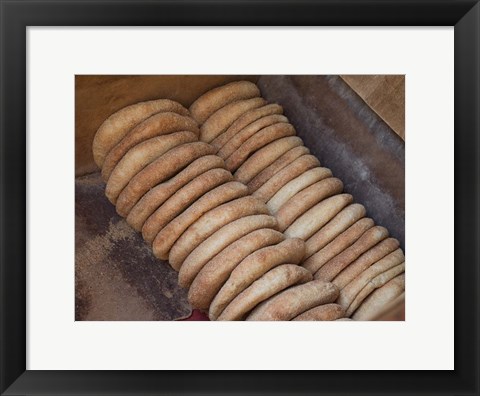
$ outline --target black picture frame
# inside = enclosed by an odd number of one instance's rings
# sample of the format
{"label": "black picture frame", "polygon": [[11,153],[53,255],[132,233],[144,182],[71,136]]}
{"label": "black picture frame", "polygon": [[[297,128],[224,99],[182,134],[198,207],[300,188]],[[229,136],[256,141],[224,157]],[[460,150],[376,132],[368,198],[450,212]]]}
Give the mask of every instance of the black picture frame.
{"label": "black picture frame", "polygon": [[[315,1],[310,0],[262,1],[134,1],[96,1],[0,0],[1,24],[1,75],[0,194],[1,320],[0,349],[1,353],[0,392],[6,395],[47,394],[265,394],[382,394],[411,395],[415,394],[474,395],[479,394],[479,232],[479,199],[480,25],[480,3],[468,0],[398,1],[357,0]],[[30,371],[26,370],[26,129],[26,26],[129,26],[133,25],[147,26],[164,25],[218,25],[277,26],[287,25],[330,26],[455,26],[455,209],[455,371],[267,371],[215,371]]]}

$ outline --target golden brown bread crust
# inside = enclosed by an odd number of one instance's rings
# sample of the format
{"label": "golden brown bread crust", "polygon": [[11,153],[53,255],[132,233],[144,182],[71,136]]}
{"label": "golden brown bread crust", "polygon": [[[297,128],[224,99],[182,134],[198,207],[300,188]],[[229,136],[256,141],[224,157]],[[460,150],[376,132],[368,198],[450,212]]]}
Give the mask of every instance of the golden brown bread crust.
{"label": "golden brown bread crust", "polygon": [[336,237],[324,247],[304,261],[302,265],[313,273],[316,273],[325,263],[349,247],[369,229],[374,226],[373,220],[369,218],[362,218]]}
{"label": "golden brown bread crust", "polygon": [[197,124],[192,118],[179,115],[180,114],[169,112],[163,112],[154,115],[148,118],[139,124],[127,133],[120,142],[111,149],[105,159],[102,168],[102,176],[104,181],[108,181],[111,173],[117,164],[127,152],[131,148],[140,143],[153,137],[180,131],[189,131],[194,133],[198,136],[199,130]]}
{"label": "golden brown bread crust", "polygon": [[211,115],[221,108],[233,102],[260,96],[260,92],[258,88],[254,83],[247,81],[236,81],[210,90],[193,102],[189,109],[192,116],[201,126]]}
{"label": "golden brown bread crust", "polygon": [[264,201],[267,202],[286,184],[310,169],[321,165],[316,157],[312,155],[304,155],[299,157],[275,174],[261,186],[251,194]]}
{"label": "golden brown bread crust", "polygon": [[404,255],[401,249],[397,249],[374,264],[364,271],[351,282],[343,288],[340,292],[337,302],[339,304],[347,311],[347,316],[349,316],[348,309],[353,301],[365,286],[373,279],[379,275],[393,268],[395,268],[404,263],[405,259]]}
{"label": "golden brown bread crust", "polygon": [[344,269],[331,281],[341,289],[353,280],[357,276],[373,264],[395,250],[399,248],[399,241],[393,238],[387,238],[375,246],[364,253]]}
{"label": "golden brown bread crust", "polygon": [[352,202],[353,198],[350,194],[339,194],[326,199],[315,205],[294,221],[284,232],[287,237],[299,238],[306,240],[310,237],[327,223],[346,206]]}
{"label": "golden brown bread crust", "polygon": [[268,271],[243,291],[230,302],[223,311],[217,320],[241,320],[256,306],[263,301],[272,296],[291,286],[304,283],[312,280],[312,275],[308,270],[293,264],[283,264]]}
{"label": "golden brown bread crust", "polygon": [[277,221],[273,216],[261,214],[262,215],[251,215],[240,218],[225,225],[194,248],[192,252],[186,257],[181,266],[179,271],[178,282],[181,287],[189,287],[196,276],[206,264],[210,260],[221,251],[229,245],[244,236],[258,229],[269,228],[275,229],[277,226]]}
{"label": "golden brown bread crust", "polygon": [[[247,195],[248,191],[245,186],[237,182],[228,182],[208,192],[196,201],[180,215],[173,220],[158,233],[153,242],[153,254],[157,257],[166,261],[169,257],[169,252],[174,244],[190,226],[194,223],[203,215],[225,203]],[[172,265],[171,259],[170,264],[178,271],[178,267]]]}
{"label": "golden brown bread crust", "polygon": [[176,146],[191,142],[198,141],[197,137],[194,133],[186,131],[183,131],[160,136],[149,139],[131,148],[116,165],[109,178],[106,186],[105,193],[110,202],[115,204],[118,196],[123,189],[136,174],[157,158]]}
{"label": "golden brown bread crust", "polygon": [[248,111],[238,118],[227,130],[212,141],[211,144],[218,150],[224,146],[228,141],[240,131],[247,126],[261,118],[271,115],[276,114],[283,114],[283,109],[280,105],[276,104],[267,104],[267,105],[254,109]]}
{"label": "golden brown bread crust", "polygon": [[224,161],[216,155],[208,155],[199,158],[194,161],[172,178],[158,185],[147,192],[135,205],[129,213],[126,220],[136,231],[141,231],[143,225],[149,216],[161,205],[176,192],[185,185],[201,174],[212,169],[219,168],[224,168]]}
{"label": "golden brown bread crust", "polygon": [[289,136],[292,136],[296,134],[294,127],[288,123],[277,123],[262,129],[248,139],[234,152],[225,160],[226,167],[232,172],[236,171],[247,159],[251,155],[261,148],[278,139]]}
{"label": "golden brown bread crust", "polygon": [[405,269],[405,262],[402,263],[383,272],[373,277],[362,289],[356,296],[349,306],[346,310],[346,316],[351,316],[355,311],[370,294],[375,290],[381,287],[394,278],[398,275],[403,273]]}
{"label": "golden brown bread crust", "polygon": [[153,213],[146,221],[142,228],[142,236],[147,242],[151,243],[160,230],[172,220],[203,195],[218,186],[232,180],[233,178],[230,172],[222,168],[217,168],[208,171],[198,176],[186,185],[180,189],[174,194]]}
{"label": "golden brown bread crust", "polygon": [[161,183],[174,176],[196,159],[213,153],[213,147],[203,142],[188,143],[175,147],[159,157],[134,176],[118,197],[116,205],[117,213],[123,217],[126,217],[135,204],[140,200],[140,198],[152,188]]}
{"label": "golden brown bread crust", "polygon": [[245,258],[256,251],[265,247],[277,244],[284,240],[283,234],[273,229],[262,229],[252,232],[234,242],[228,246],[207,263],[196,276],[189,289],[188,298],[192,306],[200,309],[207,310],[215,296],[228,278],[233,269]]}
{"label": "golden brown bread crust", "polygon": [[352,225],[365,216],[366,211],[363,205],[356,203],[349,205],[341,211],[323,227],[306,241],[306,249],[305,260],[324,247],[340,234],[345,231]]}
{"label": "golden brown bread crust", "polygon": [[334,302],[337,297],[339,292],[337,287],[331,283],[326,282],[319,280],[315,280],[300,285],[291,287],[266,300],[255,308],[246,319],[250,321],[263,321],[267,320],[288,321],[296,317],[306,311],[316,306]]}
{"label": "golden brown bread crust", "polygon": [[210,143],[217,137],[221,135],[238,117],[248,111],[265,105],[266,101],[264,99],[256,97],[231,103],[221,108],[211,115],[203,124],[200,128],[200,140]]}
{"label": "golden brown bread crust", "polygon": [[327,281],[331,281],[344,269],[361,255],[376,245],[383,240],[388,237],[388,231],[386,228],[379,226],[375,226],[368,230],[354,243],[346,249],[323,265],[315,274],[315,279],[321,279]]}
{"label": "golden brown bread crust", "polygon": [[315,205],[332,196],[341,193],[343,189],[343,184],[339,179],[333,178],[327,178],[308,187],[296,194],[280,207],[280,209],[275,213],[271,206],[269,208],[276,216],[279,222],[279,228],[282,232],[289,227],[294,221]]}
{"label": "golden brown bread crust", "polygon": [[384,285],[377,289],[364,300],[352,316],[352,319],[360,321],[374,320],[382,314],[390,305],[403,296],[404,301],[405,279],[405,273],[397,276],[389,281]]}
{"label": "golden brown bread crust", "polygon": [[309,149],[302,145],[300,145],[291,149],[284,154],[270,165],[253,178],[247,185],[251,194],[266,183],[271,178],[280,171],[298,158],[304,155],[309,154]]}
{"label": "golden brown bread crust", "polygon": [[168,99],[154,100],[136,103],[123,108],[109,116],[101,125],[98,129],[93,139],[92,148],[94,160],[98,167],[102,168],[105,158],[111,149],[122,140],[125,135],[134,127],[156,113],[167,112],[173,112],[183,116],[189,116],[190,112],[179,103]]}
{"label": "golden brown bread crust", "polygon": [[302,140],[296,136],[289,136],[287,137],[281,138],[270,143],[260,149],[250,156],[237,170],[234,175],[235,179],[247,185],[255,176],[268,167],[286,152],[293,148],[303,144]]}
{"label": "golden brown bread crust", "polygon": [[271,246],[258,250],[247,257],[234,269],[225,283],[215,297],[210,306],[209,313],[209,317],[215,321],[227,305],[240,293],[253,283],[257,279],[271,269],[281,264],[298,264],[304,256],[304,242],[299,239],[287,239],[274,246]]}
{"label": "golden brown bread crust", "polygon": [[246,187],[242,184],[237,182],[231,182],[242,186],[242,195],[233,200],[225,201],[226,203],[219,205],[212,206],[210,210],[194,221],[173,246],[170,253],[169,260],[172,267],[178,270],[187,256],[197,246],[216,231],[228,223],[245,216],[257,214],[269,214],[268,210],[262,202],[248,195],[245,191]]}
{"label": "golden brown bread crust", "polygon": [[265,128],[274,124],[281,123],[288,123],[288,120],[284,115],[274,114],[261,118],[239,131],[218,150],[217,155],[225,159],[235,152],[241,145],[251,137],[261,130]]}
{"label": "golden brown bread crust", "polygon": [[[322,167],[316,167],[305,172],[296,178],[284,185],[267,203],[268,206],[272,213],[277,213],[284,204],[294,196],[316,183],[317,183],[325,179],[332,178],[332,174],[330,169]],[[333,183],[330,180],[329,183]],[[342,188],[343,190],[343,183]]]}
{"label": "golden brown bread crust", "polygon": [[303,313],[292,319],[294,321],[329,321],[338,320],[342,318],[345,314],[345,310],[338,304],[331,303],[327,304],[320,305],[309,310]]}

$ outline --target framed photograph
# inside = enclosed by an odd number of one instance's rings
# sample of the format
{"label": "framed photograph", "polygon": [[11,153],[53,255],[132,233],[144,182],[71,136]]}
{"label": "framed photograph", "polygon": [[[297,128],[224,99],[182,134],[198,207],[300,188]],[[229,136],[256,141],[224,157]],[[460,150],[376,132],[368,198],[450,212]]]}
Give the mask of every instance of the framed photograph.
{"label": "framed photograph", "polygon": [[[188,320],[269,320],[404,319],[405,283],[404,174],[404,119],[405,75],[247,75],[168,75],[75,75],[75,319],[79,321]],[[160,109],[128,131],[122,141],[141,133],[161,133],[132,146],[114,168],[111,164],[119,146],[102,158],[112,136],[119,137],[124,122]],[[278,307],[264,316],[259,305],[268,299],[271,306],[293,292],[299,307],[281,313]],[[195,135],[203,114],[209,107],[218,108],[200,126],[198,139]],[[307,289],[316,285],[315,299],[307,299]],[[375,294],[371,286],[378,281]],[[240,188],[233,196],[230,189]],[[241,278],[242,287],[235,286]]]}
{"label": "framed photograph", "polygon": [[1,146],[1,394],[208,394],[212,393],[411,394],[478,394],[479,273],[478,246],[480,7],[477,1],[417,2],[227,2],[41,1],[2,1]]}

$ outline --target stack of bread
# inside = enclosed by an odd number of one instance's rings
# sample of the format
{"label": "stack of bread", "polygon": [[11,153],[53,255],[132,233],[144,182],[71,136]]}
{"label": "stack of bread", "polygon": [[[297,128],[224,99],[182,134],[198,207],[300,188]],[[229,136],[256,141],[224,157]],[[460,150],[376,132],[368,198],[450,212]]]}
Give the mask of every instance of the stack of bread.
{"label": "stack of bread", "polygon": [[404,257],[397,240],[388,237],[388,231],[365,216],[366,212],[362,205],[354,203],[351,195],[342,193],[344,185],[308,151],[278,104],[269,104],[261,98],[259,88],[251,82],[239,81],[216,88],[199,97],[188,110],[174,101],[163,99],[128,106],[109,117],[98,130],[93,143],[94,158],[106,183],[106,196],[116,207],[118,213],[151,244],[155,256],[168,262],[179,274],[179,284],[189,289],[188,298],[193,307],[206,311],[212,320],[333,320],[345,317],[362,320],[372,319],[390,303],[404,295]]}

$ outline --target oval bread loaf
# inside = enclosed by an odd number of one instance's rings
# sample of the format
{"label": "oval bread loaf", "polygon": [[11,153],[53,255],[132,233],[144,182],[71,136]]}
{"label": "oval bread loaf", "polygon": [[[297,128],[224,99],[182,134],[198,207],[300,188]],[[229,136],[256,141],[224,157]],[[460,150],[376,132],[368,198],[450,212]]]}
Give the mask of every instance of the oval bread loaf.
{"label": "oval bread loaf", "polygon": [[197,141],[197,137],[194,133],[185,131],[186,132],[178,132],[149,139],[131,148],[117,164],[111,174],[106,185],[105,193],[110,202],[115,204],[118,196],[124,188],[134,176],[154,160],[169,150],[180,145]]}
{"label": "oval bread loaf", "polygon": [[267,105],[254,109],[248,111],[238,118],[227,130],[212,141],[211,144],[218,150],[222,148],[226,143],[240,131],[249,125],[261,118],[276,114],[283,114],[283,109],[280,105],[276,104],[267,104]]}
{"label": "oval bread loaf", "polygon": [[213,300],[209,310],[209,317],[216,320],[225,307],[240,293],[253,283],[257,279],[271,269],[279,265],[288,263],[295,264],[299,263],[303,257],[304,253],[304,242],[299,239],[287,239],[274,246],[265,247],[253,253],[242,261],[232,272],[229,278],[222,287]]}
{"label": "oval bread loaf", "polygon": [[399,241],[393,238],[387,238],[360,256],[337,275],[332,281],[340,290],[344,287],[370,266],[398,248],[399,246]]}
{"label": "oval bread loaf", "polygon": [[261,229],[252,232],[232,243],[219,253],[206,264],[195,278],[190,287],[188,294],[188,299],[192,306],[200,309],[207,310],[215,296],[226,281],[233,270],[239,263],[249,255],[265,247],[277,244],[284,240],[283,234],[273,229]]}
{"label": "oval bread loaf", "polygon": [[[155,256],[164,260],[168,259],[170,250],[174,244],[191,225],[195,222],[203,215],[212,209],[216,208],[224,203],[228,202],[247,195],[247,190],[245,186],[237,182],[228,182],[208,192],[199,199],[180,215],[173,220],[157,234],[153,242],[153,251]],[[178,271],[177,265],[173,266],[170,259],[170,264]]]}
{"label": "oval bread loaf", "polygon": [[221,108],[214,113],[204,122],[200,128],[200,140],[209,143],[224,132],[238,117],[248,111],[262,106],[266,103],[264,99],[256,97],[231,103]]}
{"label": "oval bread loaf", "polygon": [[242,217],[258,214],[269,214],[265,205],[260,201],[250,196],[246,196],[245,185],[238,183],[242,188],[242,195],[236,199],[227,201],[220,205],[213,206],[210,210],[194,221],[192,225],[187,229],[175,243],[171,250],[169,260],[172,267],[178,270],[187,256],[189,255],[192,250],[212,234],[225,225]]}
{"label": "oval bread loaf", "polygon": [[102,168],[102,176],[104,181],[108,181],[111,173],[117,164],[131,148],[140,143],[153,137],[181,131],[188,131],[192,132],[198,136],[199,132],[198,126],[192,118],[184,116],[171,112],[163,112],[151,116],[131,130],[110,150],[104,161]]}
{"label": "oval bread loaf", "polygon": [[174,194],[151,215],[146,221],[142,228],[142,236],[147,242],[151,243],[159,231],[194,202],[202,196],[213,189],[227,182],[232,181],[233,178],[230,172],[222,168],[217,168],[208,171],[200,175],[180,189]]}
{"label": "oval bread loaf", "polygon": [[312,276],[309,271],[297,265],[291,264],[284,264],[270,270],[255,281],[247,288],[243,291],[230,302],[223,311],[217,320],[241,320],[257,305],[268,298],[289,287],[300,283],[304,283],[312,280]]}
{"label": "oval bread loaf", "polygon": [[199,124],[203,124],[211,115],[221,108],[235,101],[248,99],[261,96],[258,88],[254,83],[247,81],[237,81],[212,89],[201,96],[190,106],[189,110],[192,116]]}
{"label": "oval bread loaf", "polygon": [[354,203],[341,210],[338,214],[323,227],[313,235],[306,241],[306,251],[305,258],[308,258],[323,248],[334,239],[359,220],[365,216],[366,212],[365,208],[360,204]]}
{"label": "oval bread loaf", "polygon": [[280,171],[301,156],[309,154],[309,150],[305,146],[301,145],[291,149],[284,154],[276,160],[270,165],[253,178],[247,185],[251,194],[266,183],[271,178]]}
{"label": "oval bread loaf", "polygon": [[332,303],[320,305],[302,313],[291,320],[298,321],[330,321],[337,320],[343,318],[345,311],[340,305]]}
{"label": "oval bread loaf", "polygon": [[116,205],[117,213],[125,218],[129,213],[133,207],[141,198],[145,194],[152,188],[161,183],[174,176],[196,159],[213,153],[213,148],[209,145],[202,142],[188,143],[175,147],[159,157],[134,176],[122,191],[118,197]]}
{"label": "oval bread loaf", "polygon": [[136,231],[140,231],[148,217],[168,199],[181,188],[201,174],[215,168],[224,168],[224,161],[216,155],[206,155],[195,160],[173,177],[149,190],[134,206],[129,213],[126,220]]}
{"label": "oval bread loaf", "polygon": [[236,171],[234,175],[235,179],[247,185],[252,179],[269,166],[285,153],[293,148],[301,145],[302,143],[301,139],[296,136],[286,136],[288,137],[281,138],[270,143],[260,149],[250,156]]}
{"label": "oval bread loaf", "polygon": [[149,101],[141,102],[124,107],[111,115],[104,121],[95,134],[92,146],[94,160],[98,167],[102,168],[105,158],[111,149],[122,140],[125,135],[134,127],[156,113],[167,112],[173,112],[183,116],[189,116],[189,111],[180,104],[174,101],[166,99],[158,99]]}
{"label": "oval bread loaf", "polygon": [[205,265],[210,260],[227,246],[247,234],[258,229],[267,228],[276,228],[277,224],[275,217],[267,215],[250,215],[233,221],[222,227],[197,246],[194,249],[186,258],[180,267],[178,281],[181,287],[189,287],[197,275]]}
{"label": "oval bread loaf", "polygon": [[235,152],[241,145],[251,137],[261,130],[265,128],[274,124],[281,123],[286,123],[289,121],[285,116],[277,114],[273,114],[259,119],[251,124],[248,125],[243,129],[236,134],[228,141],[218,150],[217,155],[225,159]]}
{"label": "oval bread loaf", "polygon": [[346,249],[323,265],[315,274],[315,278],[330,281],[334,278],[345,268],[362,254],[366,252],[383,240],[388,237],[388,231],[386,228],[379,226],[374,226],[368,230],[354,243]]}
{"label": "oval bread loaf", "polygon": [[[291,199],[296,196],[290,203],[296,202],[298,205],[307,206],[302,204],[309,198],[317,203],[327,197],[340,193],[343,189],[343,183],[338,179],[332,177],[331,171],[327,168],[322,167],[318,167],[309,170],[286,184],[266,203],[272,213],[276,213]],[[307,189],[313,185],[317,186],[309,189]],[[312,204],[305,210],[314,205]],[[332,192],[327,191],[332,189]],[[295,195],[303,193],[297,196]]]}
{"label": "oval bread loaf", "polygon": [[405,280],[405,274],[401,274],[392,279],[383,286],[379,288],[366,298],[352,316],[354,320],[362,321],[369,320],[374,320],[392,304],[397,300],[404,300]]}
{"label": "oval bread loaf", "polygon": [[316,273],[323,265],[350,246],[368,230],[374,226],[373,220],[369,218],[362,218],[338,236],[324,247],[304,261],[302,265],[313,273]]}
{"label": "oval bread loaf", "polygon": [[288,321],[294,318],[308,310],[316,306],[334,302],[338,295],[338,288],[331,283],[318,280],[313,281],[289,288],[259,304],[250,314],[246,319],[250,321],[263,321],[267,320]]}

